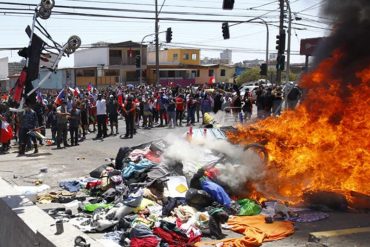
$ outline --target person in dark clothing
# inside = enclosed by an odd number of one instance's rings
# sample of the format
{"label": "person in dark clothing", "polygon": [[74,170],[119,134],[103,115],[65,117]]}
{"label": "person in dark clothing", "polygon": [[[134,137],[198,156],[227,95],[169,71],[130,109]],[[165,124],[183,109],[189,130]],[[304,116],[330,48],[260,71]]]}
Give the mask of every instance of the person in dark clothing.
{"label": "person in dark clothing", "polygon": [[[182,122],[184,109],[185,101],[182,95],[178,95],[175,100],[176,104],[176,126],[177,125],[181,127],[182,126]],[[177,124],[177,122],[178,122],[180,123]]]}
{"label": "person in dark clothing", "polygon": [[233,108],[232,109],[234,116],[235,119],[237,120],[241,111],[242,103],[240,95],[240,92],[237,92],[237,95],[235,99],[233,100],[232,105]]}
{"label": "person in dark clothing", "polygon": [[127,101],[123,108],[123,112],[125,117],[126,127],[126,133],[124,137],[127,138],[133,138],[134,130],[135,112],[136,107],[131,97],[128,97]]}
{"label": "person in dark clothing", "polygon": [[82,102],[80,111],[81,115],[81,123],[83,138],[84,139],[86,138],[86,134],[88,129],[88,111],[86,107],[86,103],[83,103]]}
{"label": "person in dark clothing", "polygon": [[271,111],[273,104],[273,99],[272,90],[271,88],[267,88],[267,89],[264,96],[263,101],[264,114],[263,118],[265,118],[271,116]]}
{"label": "person in dark clothing", "polygon": [[80,124],[80,120],[81,118],[80,114],[80,110],[77,109],[76,104],[77,103],[73,103],[71,112],[70,113],[69,123],[69,127],[71,139],[71,146],[75,146],[79,145],[78,142],[78,128]]}
{"label": "person in dark clothing", "polygon": [[218,92],[215,97],[214,99],[214,103],[213,112],[216,113],[220,110],[221,110],[223,101],[222,99],[222,95]]}
{"label": "person in dark clothing", "polygon": [[57,109],[57,148],[60,149],[61,147],[61,143],[63,140],[64,147],[69,147],[69,145],[67,142],[67,125],[68,119],[70,114],[67,111],[67,102],[65,101],[63,101],[61,107],[60,105]]}
{"label": "person in dark clothing", "polygon": [[287,96],[287,104],[289,109],[294,110],[302,94],[301,90],[296,86],[294,86],[290,91]]}
{"label": "person in dark clothing", "polygon": [[256,98],[257,114],[257,118],[263,118],[264,114],[264,109],[263,105],[264,99],[264,90],[263,86],[260,86],[256,91]]}
{"label": "person in dark clothing", "polygon": [[245,94],[242,101],[242,109],[246,120],[252,119],[251,118],[252,114],[253,100],[252,100],[248,89],[245,93]]}
{"label": "person in dark clothing", "polygon": [[[38,121],[37,114],[29,107],[28,103],[25,103],[24,106],[25,111],[21,114],[21,121],[19,133],[19,144],[20,142],[19,149],[19,155],[24,155],[27,143],[29,142],[30,136],[28,133],[38,127]],[[33,137],[34,149],[34,153],[38,153],[38,150],[36,138]]]}
{"label": "person in dark clothing", "polygon": [[113,127],[117,128],[116,129],[116,134],[118,134],[118,102],[115,100],[113,95],[110,95],[109,101],[107,105],[107,111],[110,123],[110,128],[111,130],[110,135],[112,135],[114,134]]}
{"label": "person in dark clothing", "polygon": [[273,103],[272,112],[273,116],[278,116],[282,113],[281,112],[283,97],[282,90],[280,86],[278,86],[272,91],[273,99]]}
{"label": "person in dark clothing", "polygon": [[51,105],[49,108],[49,111],[47,117],[47,125],[50,126],[52,137],[53,140],[56,144],[57,124],[57,116],[56,107]]}

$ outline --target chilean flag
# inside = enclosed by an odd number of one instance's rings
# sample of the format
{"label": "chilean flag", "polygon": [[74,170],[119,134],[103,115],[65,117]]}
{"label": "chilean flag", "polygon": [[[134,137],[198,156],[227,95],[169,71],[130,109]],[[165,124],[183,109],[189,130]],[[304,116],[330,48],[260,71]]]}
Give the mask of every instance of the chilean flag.
{"label": "chilean flag", "polygon": [[56,99],[55,100],[55,104],[60,105],[61,105],[61,104],[65,97],[64,89],[62,89],[59,93]]}
{"label": "chilean flag", "polygon": [[216,81],[215,77],[213,75],[211,78],[210,76],[209,83],[210,85],[215,83]]}
{"label": "chilean flag", "polygon": [[9,123],[3,120],[2,119],[1,124],[0,142],[1,143],[8,143],[13,137],[13,132],[12,128],[9,124]]}
{"label": "chilean flag", "polygon": [[80,91],[78,87],[75,87],[74,95],[76,98],[79,94],[80,96]]}
{"label": "chilean flag", "polygon": [[91,83],[89,83],[87,87],[87,91],[90,92],[91,92],[93,88]]}

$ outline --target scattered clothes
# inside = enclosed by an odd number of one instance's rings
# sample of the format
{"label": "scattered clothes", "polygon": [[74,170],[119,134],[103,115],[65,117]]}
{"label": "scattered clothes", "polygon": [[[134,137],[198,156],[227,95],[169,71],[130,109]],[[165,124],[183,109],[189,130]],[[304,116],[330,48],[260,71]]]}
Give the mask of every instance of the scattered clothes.
{"label": "scattered clothes", "polygon": [[144,148],[146,149],[136,149],[131,152],[128,157],[130,157],[128,158],[135,162],[136,161],[143,159],[150,151],[149,147]]}
{"label": "scattered clothes", "polygon": [[98,209],[101,208],[109,208],[113,207],[109,204],[100,203],[92,204],[88,203],[90,204],[87,204],[83,205],[82,209],[87,212],[93,212]]}
{"label": "scattered clothes", "polygon": [[16,189],[18,191],[23,195],[34,195],[36,194],[44,191],[50,189],[50,186],[49,186],[45,184],[41,184],[43,185],[35,186],[17,186]]}
{"label": "scattered clothes", "polygon": [[144,156],[144,157],[154,163],[159,164],[160,164],[161,160],[160,156],[155,152],[151,151],[150,151],[145,155]]}
{"label": "scattered clothes", "polygon": [[243,200],[238,200],[237,203],[241,206],[238,215],[243,216],[250,216],[259,214],[262,210],[261,208],[255,201],[247,199],[241,199]]}
{"label": "scattered clothes", "polygon": [[225,237],[225,236],[222,232],[222,230],[221,225],[226,223],[228,221],[229,217],[229,215],[222,209],[217,208],[210,211],[209,212],[209,234],[205,234],[212,238],[219,239],[219,240]]}
{"label": "scattered clothes", "polygon": [[175,208],[180,205],[184,204],[185,202],[184,198],[177,198],[167,197],[163,205],[162,211],[162,215],[165,216],[169,216],[173,210]]}
{"label": "scattered clothes", "polygon": [[229,196],[221,186],[213,182],[206,178],[202,178],[201,181],[201,186],[203,190],[210,194],[213,199],[219,203],[227,208],[230,208],[231,206],[231,200]]}
{"label": "scattered clothes", "polygon": [[159,242],[160,241],[156,238],[158,237],[152,236],[154,237],[135,238],[131,238],[130,247],[157,247]]}
{"label": "scattered clothes", "polygon": [[169,247],[184,247],[193,246],[194,244],[195,243],[200,241],[201,237],[197,236],[192,238],[188,238],[181,230],[176,227],[176,225],[168,222],[162,222],[160,227],[154,227],[153,229],[153,233],[162,239],[161,242],[167,243]]}
{"label": "scattered clothes", "polygon": [[223,246],[234,247],[259,246],[264,242],[279,240],[287,237],[294,233],[294,227],[292,222],[286,221],[273,222],[272,224],[265,223],[265,217],[261,215],[255,216],[236,216],[231,218],[227,223],[233,231],[243,234],[244,236],[240,238],[230,238],[219,241],[203,242],[195,244],[195,246],[214,246],[222,241]]}
{"label": "scattered clothes", "polygon": [[190,206],[191,206],[197,209],[198,210],[204,209],[206,207],[210,206],[213,202],[213,200],[211,196],[206,192],[202,190],[199,190],[191,188],[186,192],[185,200],[186,198],[186,203]]}
{"label": "scattered clothes", "polygon": [[148,160],[146,159],[142,159],[139,163],[130,162],[128,166],[123,169],[123,177],[126,179],[130,178],[133,174],[135,172],[141,172],[150,167],[154,166],[154,164]]}
{"label": "scattered clothes", "polygon": [[321,212],[309,210],[305,211],[301,211],[296,213],[299,215],[291,217],[290,216],[290,220],[294,222],[308,223],[318,221],[325,219],[329,217],[329,214],[322,212]]}
{"label": "scattered clothes", "polygon": [[69,180],[71,181],[65,180],[67,181],[61,181],[59,184],[60,187],[70,192],[78,192],[81,188],[79,181],[75,180]]}

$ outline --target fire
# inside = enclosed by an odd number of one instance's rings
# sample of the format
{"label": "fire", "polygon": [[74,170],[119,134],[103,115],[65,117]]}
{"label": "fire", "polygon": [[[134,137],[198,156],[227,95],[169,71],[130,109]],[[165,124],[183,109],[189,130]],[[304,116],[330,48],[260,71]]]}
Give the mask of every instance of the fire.
{"label": "fire", "polygon": [[247,144],[253,142],[264,143],[269,155],[269,161],[267,165],[264,178],[257,181],[252,181],[252,186],[256,190],[251,192],[254,198],[260,197],[273,198],[296,203],[301,202],[305,191],[353,191],[370,195],[370,188],[367,183],[370,176],[370,65],[366,66],[355,73],[355,82],[347,83],[333,68],[339,68],[342,56],[341,52],[335,51],[333,55],[320,63],[314,71],[307,74],[302,78],[300,84],[306,91],[305,99],[295,111],[287,111],[277,118],[269,118],[251,125],[239,127],[237,133],[229,133],[229,139],[234,143]]}

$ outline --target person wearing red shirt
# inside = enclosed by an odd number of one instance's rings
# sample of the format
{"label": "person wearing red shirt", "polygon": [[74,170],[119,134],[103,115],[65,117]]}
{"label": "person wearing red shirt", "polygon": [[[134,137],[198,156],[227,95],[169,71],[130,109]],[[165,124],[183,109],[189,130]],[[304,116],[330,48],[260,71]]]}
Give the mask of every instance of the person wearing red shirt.
{"label": "person wearing red shirt", "polygon": [[[182,122],[184,109],[184,99],[182,95],[178,95],[175,100],[176,106],[176,125],[180,126],[180,127],[182,126]],[[178,125],[177,122],[177,121],[179,121]]]}

